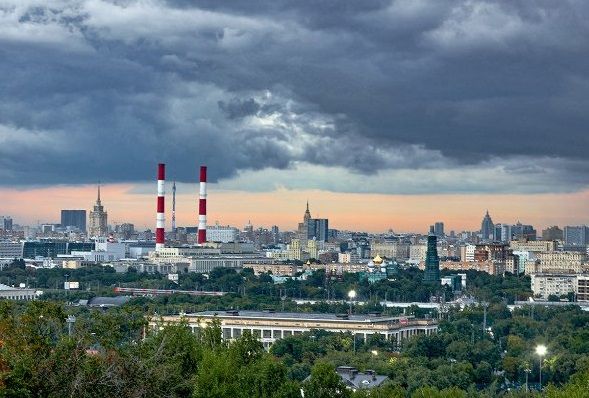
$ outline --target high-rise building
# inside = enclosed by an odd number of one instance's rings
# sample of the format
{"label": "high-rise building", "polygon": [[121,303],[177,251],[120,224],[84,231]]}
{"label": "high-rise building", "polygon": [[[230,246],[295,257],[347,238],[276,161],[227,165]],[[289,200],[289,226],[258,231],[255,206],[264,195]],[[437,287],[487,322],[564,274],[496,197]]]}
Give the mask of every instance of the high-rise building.
{"label": "high-rise building", "polygon": [[434,233],[438,238],[442,238],[445,236],[444,229],[444,223],[442,222],[435,222],[434,227]]}
{"label": "high-rise building", "polygon": [[9,216],[0,216],[0,229],[2,229],[5,231],[12,231],[13,227],[13,221],[11,217]]}
{"label": "high-rise building", "polygon": [[317,241],[320,241],[324,242],[328,241],[329,236],[328,219],[314,219],[315,223],[314,222],[315,226],[314,237],[315,237]]}
{"label": "high-rise building", "polygon": [[310,240],[315,238],[317,241],[321,241],[325,242],[329,239],[329,234],[328,219],[316,219],[312,218],[310,212],[309,208],[309,204],[307,201],[307,206],[304,215],[303,222],[298,224],[298,238],[303,242]]}
{"label": "high-rise building", "polygon": [[114,229],[115,229],[115,233],[119,234],[119,238],[126,239],[131,239],[131,238],[135,232],[135,229],[134,224],[130,223],[121,223],[123,224],[116,225]]}
{"label": "high-rise building", "polygon": [[491,240],[493,239],[494,231],[494,225],[488,211],[488,209],[482,221],[480,233],[483,240]]}
{"label": "high-rise building", "polygon": [[565,247],[570,248],[574,248],[576,247],[581,248],[585,246],[589,243],[589,227],[585,226],[564,226],[564,241]]}
{"label": "high-rise building", "polygon": [[424,282],[439,282],[440,280],[439,257],[437,251],[437,237],[434,233],[434,229],[433,225],[430,229],[430,232],[427,238],[427,248],[425,264]]}
{"label": "high-rise building", "polygon": [[108,234],[107,213],[101,203],[100,190],[100,186],[98,186],[97,200],[89,216],[88,237],[103,237]]}
{"label": "high-rise building", "polygon": [[545,240],[550,241],[559,240],[563,240],[563,230],[561,229],[557,226],[552,226],[542,231],[542,239]]}
{"label": "high-rise building", "polygon": [[512,226],[508,224],[505,224],[499,223],[494,225],[494,233],[493,240],[497,242],[502,242],[509,243],[512,239]]}
{"label": "high-rise building", "polygon": [[522,224],[518,221],[516,224],[511,226],[511,231],[512,239],[517,240],[536,240],[537,236],[537,232],[532,225],[528,225]]}
{"label": "high-rise building", "polygon": [[63,228],[72,227],[76,228],[81,231],[86,232],[86,210],[61,210],[61,225]]}

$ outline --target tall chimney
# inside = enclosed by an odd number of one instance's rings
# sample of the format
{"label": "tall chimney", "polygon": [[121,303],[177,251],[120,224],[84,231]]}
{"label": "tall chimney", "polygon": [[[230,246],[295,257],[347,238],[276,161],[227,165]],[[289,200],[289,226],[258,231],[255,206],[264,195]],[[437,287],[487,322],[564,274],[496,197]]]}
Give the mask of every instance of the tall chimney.
{"label": "tall chimney", "polygon": [[206,198],[207,194],[206,192],[207,170],[207,166],[200,166],[200,180],[199,203],[199,213],[198,234],[198,238],[197,243],[202,244],[206,242]]}
{"label": "tall chimney", "polygon": [[176,231],[176,219],[175,215],[176,211],[176,185],[174,180],[172,190],[173,191],[172,204],[172,231],[175,235]]}
{"label": "tall chimney", "polygon": [[164,234],[165,224],[165,164],[158,164],[157,183],[157,205],[156,228],[156,251],[159,251],[164,248],[165,244],[165,238]]}

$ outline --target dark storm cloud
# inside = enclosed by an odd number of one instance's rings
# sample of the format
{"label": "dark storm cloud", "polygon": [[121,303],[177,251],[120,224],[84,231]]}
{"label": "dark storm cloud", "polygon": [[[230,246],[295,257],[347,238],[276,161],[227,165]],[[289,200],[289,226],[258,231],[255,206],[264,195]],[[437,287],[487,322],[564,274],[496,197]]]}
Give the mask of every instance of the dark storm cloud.
{"label": "dark storm cloud", "polygon": [[[429,169],[457,171],[466,166],[476,171],[505,164],[506,174],[546,179],[546,190],[571,190],[588,186],[586,151],[589,140],[589,26],[589,4],[584,1],[544,1],[398,0],[334,1],[256,0],[240,2],[206,1],[55,1],[49,8],[42,0],[11,1],[0,9],[0,184],[11,185],[151,180],[155,162],[165,161],[178,181],[195,181],[197,164],[209,164],[212,179],[228,178],[243,170],[290,169],[304,163],[368,174],[380,171]],[[458,191],[461,180],[447,186],[447,191]],[[517,178],[518,190],[526,188],[525,178]]]}
{"label": "dark storm cloud", "polygon": [[252,98],[242,100],[238,98],[234,98],[229,101],[218,101],[218,105],[221,110],[226,114],[229,119],[237,119],[256,114],[260,109],[260,105]]}

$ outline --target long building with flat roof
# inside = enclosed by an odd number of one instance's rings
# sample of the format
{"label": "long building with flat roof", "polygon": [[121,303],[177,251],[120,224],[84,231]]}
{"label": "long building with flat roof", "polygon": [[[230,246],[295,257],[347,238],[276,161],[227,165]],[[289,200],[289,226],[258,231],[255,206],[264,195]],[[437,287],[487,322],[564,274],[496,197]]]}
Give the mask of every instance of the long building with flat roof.
{"label": "long building with flat roof", "polygon": [[201,328],[207,327],[214,319],[220,320],[223,338],[229,340],[240,337],[245,330],[249,330],[253,335],[259,338],[266,348],[279,339],[316,329],[339,333],[350,333],[365,341],[374,335],[380,335],[387,340],[399,343],[403,339],[420,334],[428,335],[437,332],[438,322],[432,319],[416,319],[412,316],[404,317],[397,317],[381,316],[376,314],[368,315],[329,314],[325,313],[298,313],[292,312],[219,310],[220,311],[205,311],[196,313],[170,316],[164,316],[159,319],[151,319],[148,324],[154,329],[166,324],[186,321],[191,329],[195,333]]}

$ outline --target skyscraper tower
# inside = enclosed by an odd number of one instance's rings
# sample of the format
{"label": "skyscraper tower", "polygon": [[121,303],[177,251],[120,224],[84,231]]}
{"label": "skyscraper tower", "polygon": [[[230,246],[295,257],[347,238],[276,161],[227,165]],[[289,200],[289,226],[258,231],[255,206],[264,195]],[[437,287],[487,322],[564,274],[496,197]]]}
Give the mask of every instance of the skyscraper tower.
{"label": "skyscraper tower", "polygon": [[107,219],[107,213],[101,203],[100,189],[100,185],[98,185],[97,198],[96,204],[94,206],[92,212],[91,210],[89,216],[88,237],[102,237],[107,236],[108,232]]}
{"label": "skyscraper tower", "polygon": [[494,229],[494,225],[490,216],[488,210],[487,210],[481,224],[481,230],[480,232],[483,240],[491,240],[493,239]]}
{"label": "skyscraper tower", "polygon": [[427,239],[427,248],[425,264],[424,282],[433,282],[437,283],[440,281],[439,258],[437,251],[437,237],[434,232],[434,228],[432,225],[430,228],[430,232]]}
{"label": "skyscraper tower", "polygon": [[313,220],[310,213],[309,207],[309,203],[307,200],[306,206],[306,210],[303,218],[303,222],[298,224],[298,238],[305,246],[307,240],[311,238],[314,234],[314,225]]}

